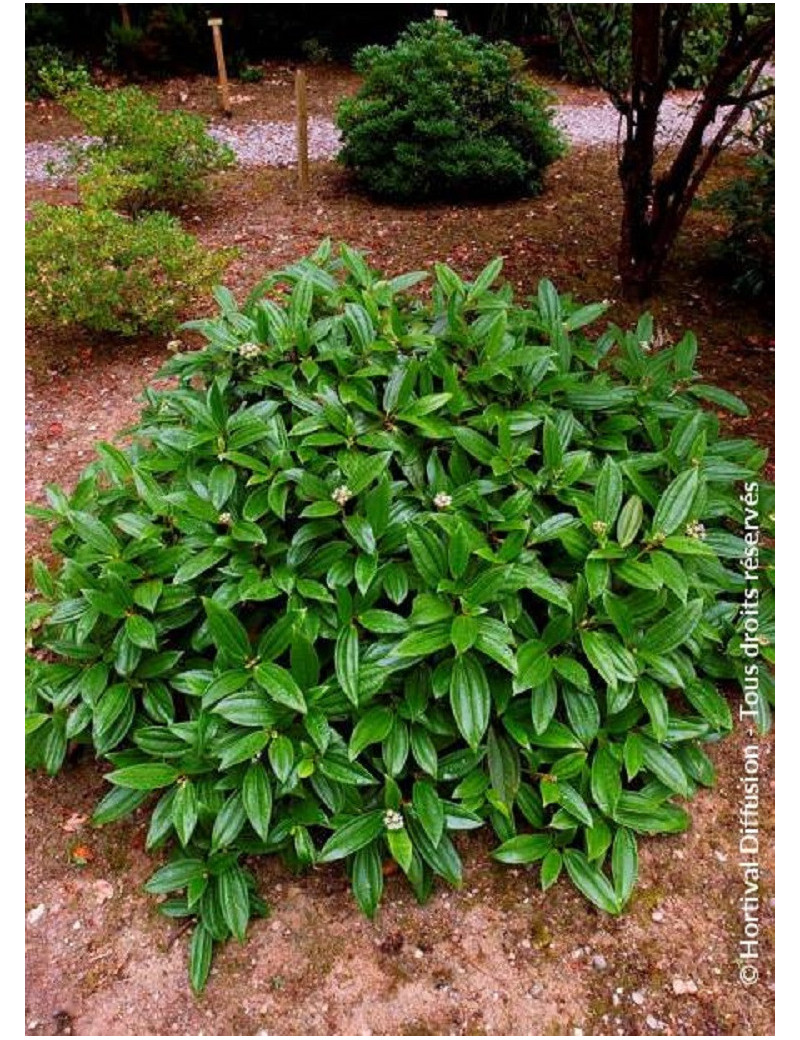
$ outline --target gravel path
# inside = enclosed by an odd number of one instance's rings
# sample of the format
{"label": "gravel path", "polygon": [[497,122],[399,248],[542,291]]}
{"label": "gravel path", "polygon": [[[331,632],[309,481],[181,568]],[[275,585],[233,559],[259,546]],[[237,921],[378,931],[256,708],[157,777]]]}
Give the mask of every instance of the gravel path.
{"label": "gravel path", "polygon": [[[295,128],[292,122],[260,122],[235,127],[217,124],[210,127],[209,134],[232,147],[241,166],[289,166],[296,162]],[[609,102],[596,105],[563,105],[556,108],[555,121],[564,130],[571,144],[594,147],[615,144],[620,127],[619,115]],[[65,141],[32,142],[26,145],[26,181],[41,182],[64,180],[63,166],[67,145]],[[309,122],[309,156],[311,160],[332,159],[340,149],[339,133],[331,121],[323,118],[311,118]],[[690,103],[669,98],[663,104],[660,140],[662,145],[678,139],[691,117]],[[72,138],[71,143],[80,143],[82,138]]]}

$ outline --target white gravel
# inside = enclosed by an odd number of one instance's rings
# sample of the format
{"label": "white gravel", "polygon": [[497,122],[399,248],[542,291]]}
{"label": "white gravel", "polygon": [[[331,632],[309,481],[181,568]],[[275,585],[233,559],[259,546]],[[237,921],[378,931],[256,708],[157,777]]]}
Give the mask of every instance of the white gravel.
{"label": "white gravel", "polygon": [[[245,167],[293,165],[296,161],[295,125],[291,122],[255,122],[238,126],[217,123],[209,128],[209,134],[232,147],[240,164]],[[571,144],[591,147],[615,145],[622,130],[619,114],[609,102],[595,105],[561,105],[555,109],[555,121],[565,132]],[[67,145],[88,142],[89,138],[72,138],[68,140],[26,143],[26,181],[41,182],[65,180],[63,167]],[[331,121],[323,118],[311,118],[308,127],[309,156],[312,161],[335,158],[340,146],[339,132]],[[668,98],[663,103],[659,142],[662,146],[679,140],[692,116],[692,103]]]}

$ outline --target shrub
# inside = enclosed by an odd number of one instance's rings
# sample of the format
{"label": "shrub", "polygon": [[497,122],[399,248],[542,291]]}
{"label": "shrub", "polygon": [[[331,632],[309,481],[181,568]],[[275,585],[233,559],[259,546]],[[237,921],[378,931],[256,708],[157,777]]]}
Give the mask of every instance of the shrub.
{"label": "shrub", "polygon": [[109,211],[82,210],[71,206],[38,205],[26,227],[26,316],[31,323],[40,325],[81,326],[92,331],[133,335],[141,331],[157,332],[174,328],[177,316],[201,289],[205,290],[219,278],[230,258],[230,251],[208,252],[172,218],[163,213],[155,213],[133,220]]}
{"label": "shrub", "polygon": [[[32,647],[28,696],[28,761],[56,773],[72,740],[88,743],[114,767],[94,822],[107,823],[145,805],[152,809],[147,848],[173,850],[146,886],[169,916],[195,919],[189,963],[194,988],[204,986],[214,944],[245,933],[250,915],[265,909],[242,862],[248,855],[279,854],[294,869],[344,860],[358,905],[371,917],[382,895],[384,858],[395,859],[421,900],[437,875],[458,886],[463,868],[451,833],[489,823],[499,839],[496,860],[539,865],[544,889],[563,871],[596,906],[615,915],[626,905],[637,878],[637,835],[681,831],[689,822],[682,800],[715,777],[702,743],[730,732],[733,717],[718,683],[741,680],[758,725],[768,727],[773,682],[766,666],[743,656],[741,607],[760,588],[760,637],[751,644],[772,661],[771,551],[741,537],[758,514],[766,534],[774,495],[757,477],[766,453],[749,440],[723,438],[714,408],[745,412],[739,399],[698,381],[694,335],[651,353],[652,320],[645,316],[632,333],[612,326],[596,340],[585,333],[606,305],[577,306],[544,281],[528,307],[514,303],[510,286],[492,289],[501,263],[496,259],[471,283],[439,264],[429,304],[406,295],[424,273],[384,279],[346,247],[334,258],[327,243],[309,258],[267,278],[243,308],[219,289],[220,317],[189,324],[209,340],[205,349],[173,358],[163,372],[179,384],[146,393],[142,421],[125,451],[106,444],[71,496],[51,486],[49,508],[32,512],[54,524],[53,545],[65,560],[56,573],[34,563],[39,598],[28,605]],[[746,581],[739,562],[746,555],[757,565]]]}
{"label": "shrub", "polygon": [[374,45],[359,51],[354,64],[365,80],[356,96],[341,101],[336,118],[344,143],[339,159],[354,172],[365,188],[376,196],[406,201],[460,197],[510,197],[539,192],[545,168],[564,151],[562,137],[552,124],[543,92],[523,78],[523,56],[508,44],[490,44],[475,36],[464,36],[451,23],[432,21],[411,26],[391,49]]}
{"label": "shrub", "polygon": [[[631,4],[572,4],[569,11],[561,4],[547,6],[557,43],[561,69],[572,82],[592,83],[592,75],[572,27],[570,13],[603,78],[617,89],[624,90],[631,80]],[[724,41],[729,12],[726,4],[700,3],[689,5],[691,9],[683,36],[681,61],[671,82],[674,87],[698,88],[703,86],[714,67]]]}
{"label": "shrub", "polygon": [[110,91],[90,87],[65,95],[62,100],[66,107],[83,125],[87,133],[98,140],[87,148],[74,152],[74,164],[83,171],[80,183],[83,196],[91,205],[121,208],[134,213],[141,210],[174,209],[187,202],[195,202],[203,193],[207,176],[233,164],[232,150],[208,136],[203,120],[193,113],[159,111],[156,99],[133,87]]}
{"label": "shrub", "polygon": [[730,222],[725,240],[714,250],[714,259],[730,280],[733,291],[753,298],[770,296],[774,293],[775,275],[775,106],[772,98],[751,107],[750,121],[739,134],[739,140],[750,148],[746,174],[735,178],[703,200],[703,207],[721,210]]}
{"label": "shrub", "polygon": [[25,54],[25,97],[34,100],[47,97],[56,98],[61,96],[66,92],[83,88],[91,85],[91,78],[85,66],[76,62],[71,55],[50,44],[43,44],[26,48]]}

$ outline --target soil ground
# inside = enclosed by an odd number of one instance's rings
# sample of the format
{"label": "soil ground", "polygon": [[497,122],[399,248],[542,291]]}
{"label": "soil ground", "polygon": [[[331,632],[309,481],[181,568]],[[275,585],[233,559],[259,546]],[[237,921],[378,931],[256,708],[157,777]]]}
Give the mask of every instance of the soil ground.
{"label": "soil ground", "polygon": [[[418,907],[399,879],[391,877],[378,919],[370,924],[354,910],[342,871],[331,866],[294,879],[277,862],[253,865],[273,914],[252,926],[246,946],[231,944],[218,954],[206,994],[196,1000],[187,988],[185,939],[140,889],[155,864],[143,850],[144,816],[97,831],[86,820],[104,788],[99,765],[79,761],[53,780],[37,774],[27,780],[27,1032],[39,1035],[240,1035],[279,1034],[533,1035],[586,1034],[768,1035],[773,1032],[774,975],[773,768],[771,737],[759,742],[761,790],[760,977],[749,989],[737,979],[743,886],[738,855],[739,780],[746,733],[740,731],[712,752],[720,782],[692,803],[692,829],[685,835],[641,841],[641,882],[629,911],[618,921],[600,915],[563,880],[543,897],[536,873],[500,867],[487,859],[488,839],[479,835],[463,840],[466,882],[460,893],[439,889],[428,906]],[[299,257],[326,235],[366,250],[372,263],[393,274],[445,260],[469,278],[497,253],[505,257],[504,274],[524,296],[545,276],[583,301],[610,298],[610,320],[628,324],[640,309],[622,302],[613,272],[620,205],[613,149],[597,148],[572,152],[549,171],[545,193],[535,199],[481,206],[394,207],[364,200],[334,163],[314,164],[310,195],[299,198],[293,170],[232,171],[218,178],[207,199],[181,216],[206,245],[235,245],[240,252],[225,282],[241,295],[266,271]],[[26,397],[27,499],[39,502],[49,481],[73,485],[98,439],[112,439],[137,415],[136,397],[164,361],[166,338],[117,342],[63,331],[29,331]],[[773,448],[774,345],[771,315],[734,296],[707,268],[709,245],[725,232],[717,214],[700,210],[690,217],[658,295],[648,305],[664,335],[675,338],[691,327],[700,339],[700,369],[707,379],[741,395],[752,413],[728,426]],[[234,121],[290,118],[292,69],[270,65],[264,83],[235,86]],[[349,72],[309,69],[311,114],[330,115],[335,98],[357,85]],[[161,84],[156,88],[165,105],[188,105],[211,115],[215,101],[213,82],[201,79]],[[78,130],[49,102],[28,107],[27,139],[46,140]],[[28,200],[75,201],[72,188],[35,185]],[[28,552],[47,552],[47,531],[29,521]],[[564,92],[571,104],[600,102],[591,90]],[[716,181],[735,173],[741,160],[731,156],[715,172]],[[675,993],[689,980],[698,991]]]}

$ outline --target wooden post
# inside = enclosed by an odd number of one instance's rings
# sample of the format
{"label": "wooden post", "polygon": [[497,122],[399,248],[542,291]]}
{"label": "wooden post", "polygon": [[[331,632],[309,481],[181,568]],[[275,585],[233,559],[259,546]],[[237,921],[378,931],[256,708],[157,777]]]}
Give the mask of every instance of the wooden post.
{"label": "wooden post", "polygon": [[222,109],[226,115],[231,115],[231,107],[227,74],[221,32],[222,18],[208,18],[208,24],[212,29],[213,39],[218,71],[220,97]]}
{"label": "wooden post", "polygon": [[127,3],[119,3],[122,26],[126,30],[131,30],[131,21]]}
{"label": "wooden post", "polygon": [[448,9],[435,8],[434,11],[434,18],[438,21],[443,21],[447,20],[448,14]]}
{"label": "wooden post", "polygon": [[309,186],[308,125],[308,115],[305,71],[299,68],[296,72],[295,88],[296,94],[296,135],[298,170],[298,181],[301,192],[307,191]]}

